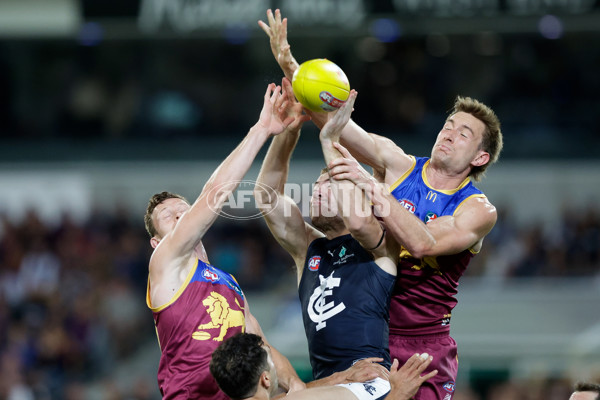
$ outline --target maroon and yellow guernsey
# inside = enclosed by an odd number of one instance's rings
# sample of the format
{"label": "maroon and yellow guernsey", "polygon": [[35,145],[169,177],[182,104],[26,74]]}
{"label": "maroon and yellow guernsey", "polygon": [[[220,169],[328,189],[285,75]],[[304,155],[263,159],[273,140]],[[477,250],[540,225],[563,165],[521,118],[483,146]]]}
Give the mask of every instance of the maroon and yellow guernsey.
{"label": "maroon and yellow guernsey", "polygon": [[201,399],[222,400],[229,399],[218,387],[209,370],[209,365],[213,351],[227,338],[245,330],[244,305],[244,296],[233,276],[199,260],[197,264],[190,272],[183,285],[167,304],[155,307],[150,302],[150,286],[147,292],[147,304],[152,310],[161,352],[161,357],[158,370],[158,383],[163,399]]}
{"label": "maroon and yellow guernsey", "polygon": [[[397,278],[390,306],[390,334],[403,335],[422,335],[446,333],[450,331],[451,312],[457,303],[456,295],[459,280],[475,252],[469,249],[455,255],[428,257],[421,259],[414,258],[404,247],[401,252]],[[429,158],[415,158],[413,167],[402,176],[390,190],[391,194],[408,210],[425,223],[442,216],[453,215],[464,203],[468,198],[486,196],[472,184],[470,178],[465,179],[459,187],[453,190],[436,190],[429,185],[425,172],[429,162]]]}

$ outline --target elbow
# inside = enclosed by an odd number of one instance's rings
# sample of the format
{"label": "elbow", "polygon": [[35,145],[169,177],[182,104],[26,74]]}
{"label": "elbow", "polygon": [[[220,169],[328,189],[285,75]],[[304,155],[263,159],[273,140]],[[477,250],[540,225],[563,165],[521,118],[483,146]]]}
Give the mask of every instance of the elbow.
{"label": "elbow", "polygon": [[413,257],[420,259],[424,257],[434,255],[434,250],[436,242],[433,238],[430,240],[416,243],[408,245],[405,245],[406,248]]}
{"label": "elbow", "polygon": [[271,206],[276,202],[277,198],[277,193],[265,185],[259,185],[257,184],[254,189],[253,193],[255,198],[255,201],[259,209],[261,209],[265,206]]}

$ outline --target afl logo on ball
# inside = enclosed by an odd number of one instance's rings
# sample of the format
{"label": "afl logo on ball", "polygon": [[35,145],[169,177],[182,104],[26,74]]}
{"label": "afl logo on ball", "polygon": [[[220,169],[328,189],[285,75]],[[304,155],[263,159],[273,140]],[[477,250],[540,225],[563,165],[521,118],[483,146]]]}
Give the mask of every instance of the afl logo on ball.
{"label": "afl logo on ball", "polygon": [[317,271],[319,268],[320,263],[321,261],[321,257],[319,256],[315,256],[311,257],[308,263],[308,266],[309,270],[313,271]]}

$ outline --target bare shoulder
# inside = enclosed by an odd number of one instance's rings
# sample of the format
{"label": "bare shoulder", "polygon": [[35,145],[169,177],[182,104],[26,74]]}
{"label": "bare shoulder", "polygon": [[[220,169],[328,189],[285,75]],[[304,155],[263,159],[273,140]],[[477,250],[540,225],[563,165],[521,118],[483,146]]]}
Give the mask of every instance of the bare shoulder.
{"label": "bare shoulder", "polygon": [[497,220],[497,212],[496,208],[489,200],[486,196],[482,195],[480,196],[473,196],[464,201],[456,211],[454,216],[464,221],[468,221],[476,227],[476,229],[483,231],[487,234],[494,226]]}
{"label": "bare shoulder", "polygon": [[185,282],[190,271],[197,264],[197,260],[193,253],[185,256],[173,257],[171,252],[167,249],[168,242],[161,242],[154,251],[150,259],[149,264],[150,297],[152,305],[159,306],[168,303],[172,297],[181,287]]}

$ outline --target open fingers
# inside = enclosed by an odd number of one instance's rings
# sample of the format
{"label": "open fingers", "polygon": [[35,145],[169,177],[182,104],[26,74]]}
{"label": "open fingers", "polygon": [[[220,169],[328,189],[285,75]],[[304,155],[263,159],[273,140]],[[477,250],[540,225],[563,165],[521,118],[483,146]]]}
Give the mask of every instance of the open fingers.
{"label": "open fingers", "polygon": [[267,18],[269,25],[270,26],[272,27],[275,23],[275,21],[272,9],[268,9],[267,12]]}
{"label": "open fingers", "polygon": [[268,86],[275,85],[272,90],[272,95],[271,93],[270,100],[271,104],[275,107],[275,104],[276,106],[278,100],[280,99],[281,95],[280,91],[281,87],[277,85],[273,84],[272,84]]}
{"label": "open fingers", "polygon": [[272,92],[276,85],[274,83],[270,83],[267,87],[264,97],[264,101],[266,102],[270,100],[272,93]]}
{"label": "open fingers", "polygon": [[270,37],[271,37],[271,32],[270,27],[261,20],[259,20],[258,23],[259,27]]}
{"label": "open fingers", "polygon": [[434,358],[426,353],[422,353],[419,358],[421,363],[419,364],[417,368],[417,372],[420,374],[430,365],[433,359]]}
{"label": "open fingers", "polygon": [[292,85],[288,78],[285,78],[285,76],[282,80],[282,86],[283,90],[290,99],[294,99],[295,97]]}

